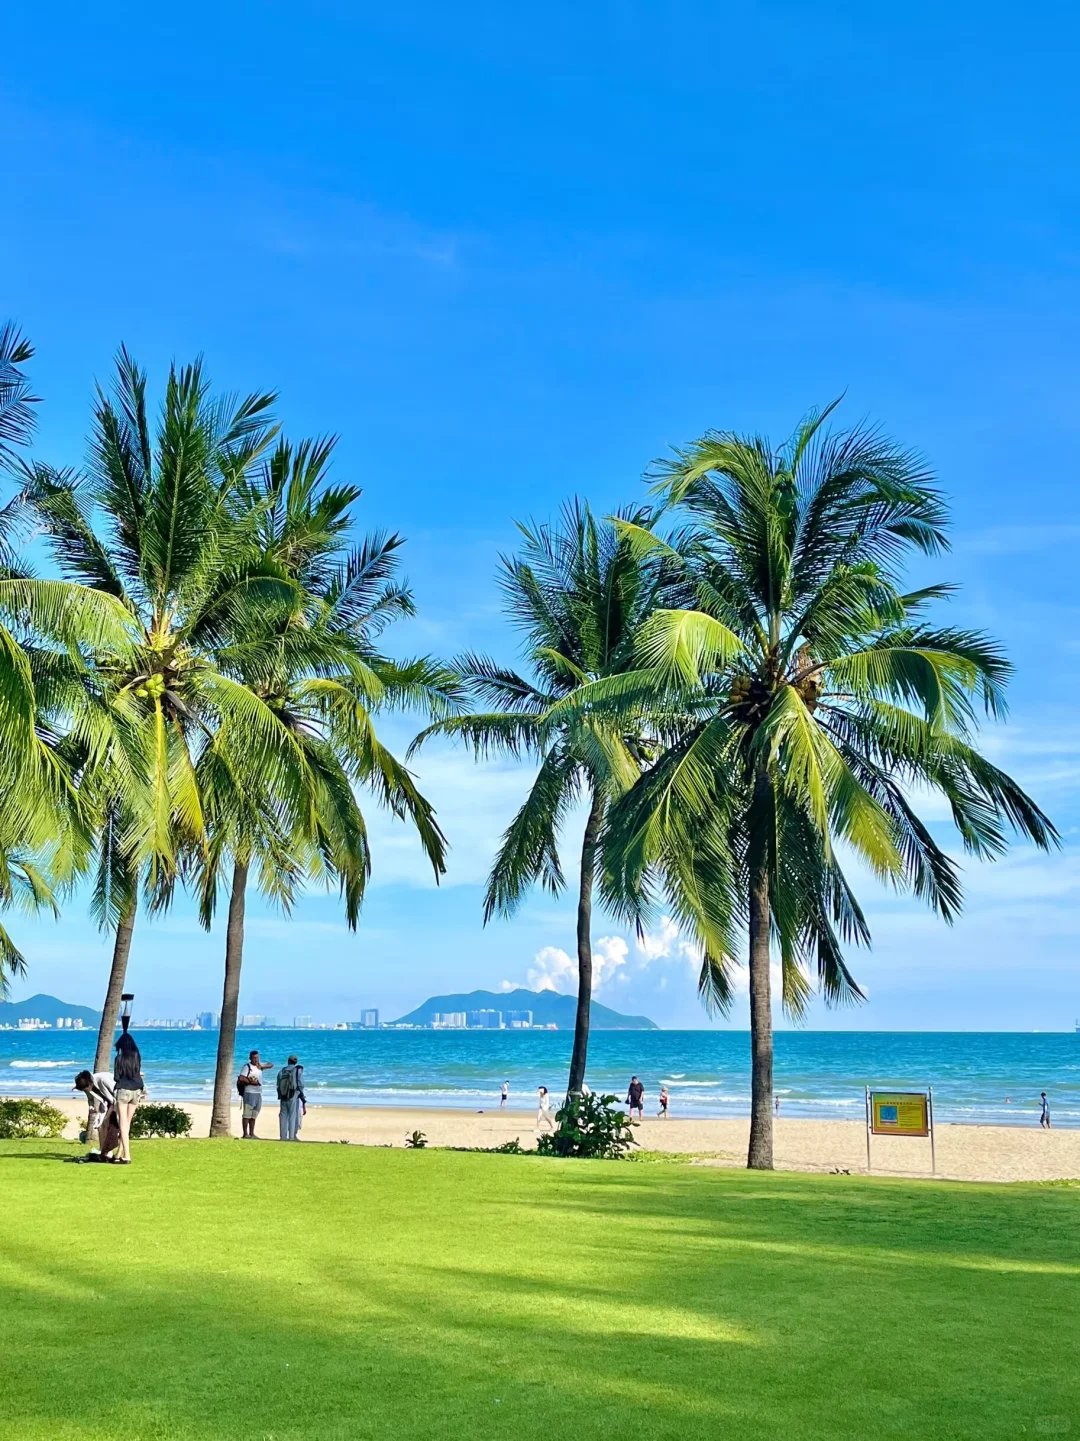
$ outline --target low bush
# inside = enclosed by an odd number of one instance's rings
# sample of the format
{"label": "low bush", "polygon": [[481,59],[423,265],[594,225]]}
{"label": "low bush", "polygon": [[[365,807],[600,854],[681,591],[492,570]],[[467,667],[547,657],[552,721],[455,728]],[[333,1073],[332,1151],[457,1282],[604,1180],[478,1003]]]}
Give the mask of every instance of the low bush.
{"label": "low bush", "polygon": [[556,1114],[557,1130],[539,1137],[537,1149],[539,1154],[583,1158],[622,1159],[636,1143],[629,1121],[615,1095],[570,1095]]}
{"label": "low bush", "polygon": [[46,1102],[26,1098],[22,1099],[0,1099],[0,1139],[58,1138],[63,1134],[68,1118],[60,1110]]}
{"label": "low bush", "polygon": [[192,1126],[192,1115],[179,1106],[165,1103],[144,1103],[135,1111],[131,1126],[131,1138],[176,1137],[189,1136]]}
{"label": "low bush", "polygon": [[411,1134],[406,1136],[405,1145],[406,1149],[421,1149],[426,1148],[428,1143],[425,1133],[415,1129]]}
{"label": "low bush", "polygon": [[477,1154],[529,1155],[533,1153],[522,1146],[519,1138],[515,1138],[493,1147],[473,1146],[450,1146],[442,1148],[453,1152]]}

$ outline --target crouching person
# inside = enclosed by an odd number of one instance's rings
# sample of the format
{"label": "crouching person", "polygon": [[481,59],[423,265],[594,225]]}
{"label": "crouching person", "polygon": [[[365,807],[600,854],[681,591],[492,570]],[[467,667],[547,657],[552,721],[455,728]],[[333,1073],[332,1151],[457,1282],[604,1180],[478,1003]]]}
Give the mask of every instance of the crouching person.
{"label": "crouching person", "polygon": [[88,1117],[85,1135],[88,1146],[93,1147],[96,1138],[98,1150],[91,1149],[84,1159],[88,1161],[105,1161],[117,1147],[119,1140],[119,1128],[115,1107],[115,1086],[113,1078],[107,1071],[94,1073],[84,1070],[79,1072],[75,1078],[74,1086],[86,1099],[88,1107]]}

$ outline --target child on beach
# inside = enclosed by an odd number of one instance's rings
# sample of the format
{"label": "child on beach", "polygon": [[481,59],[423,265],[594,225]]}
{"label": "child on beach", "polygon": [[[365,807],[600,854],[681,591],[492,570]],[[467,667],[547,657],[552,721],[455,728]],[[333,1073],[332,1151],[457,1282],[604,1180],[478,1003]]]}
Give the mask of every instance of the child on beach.
{"label": "child on beach", "polygon": [[668,1114],[669,1096],[666,1086],[662,1085],[659,1094],[659,1103],[660,1109],[658,1112],[658,1118],[666,1118]]}

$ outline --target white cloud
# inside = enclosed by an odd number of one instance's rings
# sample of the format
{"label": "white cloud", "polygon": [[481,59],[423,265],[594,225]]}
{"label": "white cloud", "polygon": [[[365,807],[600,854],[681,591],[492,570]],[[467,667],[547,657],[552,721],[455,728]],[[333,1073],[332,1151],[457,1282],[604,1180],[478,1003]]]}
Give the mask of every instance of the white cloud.
{"label": "white cloud", "polygon": [[[669,917],[663,917],[657,929],[635,938],[633,945],[623,936],[613,935],[599,937],[593,941],[593,985],[597,992],[614,983],[627,983],[641,976],[643,972],[673,964],[680,970],[688,968],[695,976],[700,963],[700,953],[695,945],[681,937],[677,923]],[[527,970],[525,984],[533,990],[550,990],[571,994],[577,991],[578,963],[565,949],[548,945],[537,952]],[[514,983],[505,979],[500,986],[501,990],[513,989]]]}
{"label": "white cloud", "polygon": [[613,979],[622,979],[629,954],[629,946],[621,936],[603,937],[595,943],[593,949],[593,969],[595,984],[600,988]]}
{"label": "white cloud", "polygon": [[678,923],[670,916],[663,916],[655,929],[644,933],[635,939],[635,945],[644,965],[657,960],[677,959],[691,963],[696,970],[700,966],[701,950],[696,944],[682,937]]}
{"label": "white cloud", "polygon": [[564,949],[548,945],[538,952],[527,970],[526,981],[528,988],[539,991],[547,990],[571,993],[577,988],[577,965]]}

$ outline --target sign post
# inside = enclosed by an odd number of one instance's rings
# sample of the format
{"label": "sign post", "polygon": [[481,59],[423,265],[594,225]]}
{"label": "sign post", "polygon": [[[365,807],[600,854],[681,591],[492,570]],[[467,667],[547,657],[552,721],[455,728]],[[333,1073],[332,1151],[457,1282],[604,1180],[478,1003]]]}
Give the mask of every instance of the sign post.
{"label": "sign post", "polygon": [[866,1087],[866,1132],[868,1172],[871,1168],[871,1135],[893,1135],[930,1138],[932,1174],[936,1174],[936,1157],[933,1118],[932,1088],[917,1092],[878,1092]]}

